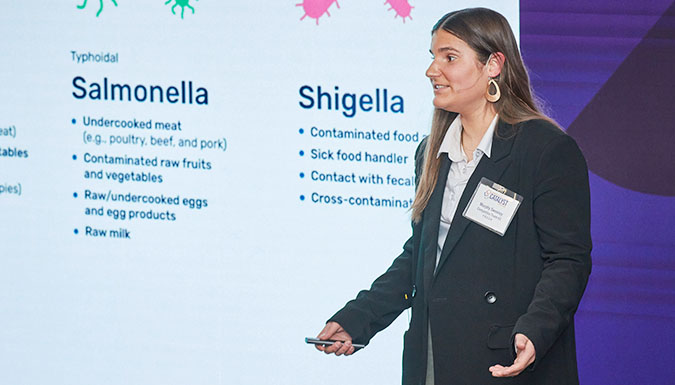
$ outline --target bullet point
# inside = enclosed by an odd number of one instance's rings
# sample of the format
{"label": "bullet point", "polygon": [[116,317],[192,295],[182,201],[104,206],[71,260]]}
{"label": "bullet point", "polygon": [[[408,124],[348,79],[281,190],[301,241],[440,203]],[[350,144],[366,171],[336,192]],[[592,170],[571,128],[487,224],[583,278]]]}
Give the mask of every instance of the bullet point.
{"label": "bullet point", "polygon": [[302,172],[299,174],[300,178],[304,178],[305,174]]}
{"label": "bullet point", "polygon": [[300,128],[299,131],[300,134],[303,134],[304,133],[304,129]]}
{"label": "bullet point", "polygon": [[79,197],[78,196],[78,195],[75,191],[73,194],[74,199],[75,198]]}
{"label": "bullet point", "polygon": [[303,201],[305,200],[305,196],[304,195],[300,195],[300,200]]}
{"label": "bullet point", "polygon": [[78,229],[74,229],[74,234],[78,234],[79,233]]}
{"label": "bullet point", "polygon": [[300,156],[304,156],[304,151],[301,150],[299,153]]}
{"label": "bullet point", "polygon": [[71,122],[73,123],[71,124],[76,124],[76,120],[74,117]]}
{"label": "bullet point", "polygon": [[75,156],[74,154],[72,157],[73,160],[76,160],[77,158],[76,154]]}

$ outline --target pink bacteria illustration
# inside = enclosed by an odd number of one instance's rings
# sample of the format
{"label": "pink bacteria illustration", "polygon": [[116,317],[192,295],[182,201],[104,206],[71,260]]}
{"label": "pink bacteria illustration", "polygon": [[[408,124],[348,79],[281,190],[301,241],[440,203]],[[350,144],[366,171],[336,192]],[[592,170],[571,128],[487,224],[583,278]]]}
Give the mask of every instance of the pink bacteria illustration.
{"label": "pink bacteria illustration", "polygon": [[300,20],[302,20],[308,16],[316,20],[316,25],[320,24],[319,23],[319,19],[325,12],[330,18],[330,14],[328,8],[334,3],[336,4],[337,8],[341,8],[336,0],[304,0],[303,3],[296,4],[296,6],[302,6],[305,13]]}
{"label": "pink bacteria illustration", "polygon": [[[295,4],[297,7],[302,6],[305,13],[299,20],[303,20],[308,16],[316,21],[317,26],[319,23],[319,18],[325,14],[330,17],[329,9],[334,2],[338,9],[341,8],[337,0],[303,0],[303,2]],[[414,7],[410,5],[409,0],[386,0],[384,4],[391,7],[387,11],[394,10],[395,12],[395,18],[400,16],[404,24],[407,17],[412,21],[411,11]]]}
{"label": "pink bacteria illustration", "polygon": [[405,23],[406,16],[412,20],[412,17],[410,16],[411,10],[413,7],[409,4],[408,0],[388,0],[383,4],[389,4],[390,6],[389,10],[394,10],[396,14],[395,17],[401,16],[404,23]]}

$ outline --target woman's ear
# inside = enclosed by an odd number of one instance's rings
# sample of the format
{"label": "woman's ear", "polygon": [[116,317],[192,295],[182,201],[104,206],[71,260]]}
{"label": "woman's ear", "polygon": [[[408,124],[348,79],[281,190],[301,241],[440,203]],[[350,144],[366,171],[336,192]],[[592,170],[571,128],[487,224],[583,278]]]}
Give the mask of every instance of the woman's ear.
{"label": "woman's ear", "polygon": [[505,62],[505,56],[500,52],[496,52],[491,54],[489,58],[487,64],[486,62],[489,77],[492,78],[499,76]]}

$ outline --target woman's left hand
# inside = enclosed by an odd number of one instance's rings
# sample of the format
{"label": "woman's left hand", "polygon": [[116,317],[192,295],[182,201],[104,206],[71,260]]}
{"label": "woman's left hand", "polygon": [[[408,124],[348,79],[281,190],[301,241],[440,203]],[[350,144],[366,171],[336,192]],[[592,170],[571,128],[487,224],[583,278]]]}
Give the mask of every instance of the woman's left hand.
{"label": "woman's left hand", "polygon": [[512,377],[517,375],[534,362],[536,355],[535,348],[532,342],[523,334],[519,333],[515,335],[516,357],[513,365],[506,367],[499,365],[492,365],[489,369],[493,377]]}

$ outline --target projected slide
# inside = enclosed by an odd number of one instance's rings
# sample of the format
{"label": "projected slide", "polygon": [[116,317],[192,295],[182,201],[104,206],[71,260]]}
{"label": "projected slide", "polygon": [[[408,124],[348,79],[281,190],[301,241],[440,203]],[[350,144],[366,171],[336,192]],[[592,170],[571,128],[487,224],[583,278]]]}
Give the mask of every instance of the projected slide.
{"label": "projected slide", "polygon": [[351,383],[390,384],[399,382],[403,331],[408,327],[405,313],[365,349],[349,359],[323,356],[302,341],[320,331],[326,319],[388,267],[410,232],[410,209],[414,192],[414,150],[430,129],[432,91],[424,74],[429,62],[430,27],[447,11],[468,6],[489,6],[504,14],[518,32],[518,2],[464,2],[442,5],[410,0],[368,1],[303,0],[274,2],[183,0],[134,2],[126,0],[74,0],[43,4],[19,2],[0,13],[3,59],[0,63],[0,303],[2,310],[0,384],[159,384],[326,384]]}

